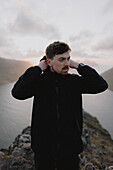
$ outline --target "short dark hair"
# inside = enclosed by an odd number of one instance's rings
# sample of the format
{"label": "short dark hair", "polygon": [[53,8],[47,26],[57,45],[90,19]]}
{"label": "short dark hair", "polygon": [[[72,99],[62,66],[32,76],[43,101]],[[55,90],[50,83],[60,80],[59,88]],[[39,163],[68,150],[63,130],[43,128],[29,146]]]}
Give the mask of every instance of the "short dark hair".
{"label": "short dark hair", "polygon": [[58,54],[62,54],[68,51],[72,51],[71,50],[68,44],[64,43],[65,42],[56,41],[47,46],[45,53],[46,51],[46,57],[52,59],[53,59],[54,56]]}

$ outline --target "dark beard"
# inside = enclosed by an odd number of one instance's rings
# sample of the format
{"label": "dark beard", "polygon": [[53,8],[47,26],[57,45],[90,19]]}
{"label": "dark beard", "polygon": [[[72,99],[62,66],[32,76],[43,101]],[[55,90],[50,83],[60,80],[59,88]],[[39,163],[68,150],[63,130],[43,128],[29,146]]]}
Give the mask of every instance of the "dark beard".
{"label": "dark beard", "polygon": [[62,68],[62,70],[69,69],[69,68],[70,67],[66,66]]}

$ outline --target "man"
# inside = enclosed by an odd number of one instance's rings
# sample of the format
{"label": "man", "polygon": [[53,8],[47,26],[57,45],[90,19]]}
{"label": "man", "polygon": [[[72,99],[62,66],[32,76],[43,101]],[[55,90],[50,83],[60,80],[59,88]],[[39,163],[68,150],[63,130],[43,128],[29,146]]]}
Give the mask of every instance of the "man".
{"label": "man", "polygon": [[[59,170],[75,170],[79,169],[79,159],[78,154],[83,151],[83,147],[81,138],[82,130],[82,122],[83,124],[82,115],[82,99],[81,95],[84,93],[98,93],[102,92],[107,89],[108,86],[105,80],[92,68],[86,65],[77,63],[77,62],[70,60],[70,47],[65,43],[57,41],[51,44],[46,48],[46,56],[40,62],[38,66],[32,67],[27,70],[19,79],[12,90],[12,95],[16,98],[22,100],[29,98],[34,96],[33,111],[32,115],[31,134],[31,146],[35,154],[35,166],[37,170],[55,170],[56,167]],[[74,74],[68,74],[69,68],[76,69],[80,75]]]}

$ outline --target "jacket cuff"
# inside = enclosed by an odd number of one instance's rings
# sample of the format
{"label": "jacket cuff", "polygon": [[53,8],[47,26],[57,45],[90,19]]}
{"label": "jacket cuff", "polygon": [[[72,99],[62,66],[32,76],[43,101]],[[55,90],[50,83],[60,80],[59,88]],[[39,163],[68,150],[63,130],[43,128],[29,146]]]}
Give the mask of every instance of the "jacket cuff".
{"label": "jacket cuff", "polygon": [[82,63],[81,62],[78,66],[77,70],[80,75],[82,70],[83,69],[84,69],[86,65],[85,65]]}

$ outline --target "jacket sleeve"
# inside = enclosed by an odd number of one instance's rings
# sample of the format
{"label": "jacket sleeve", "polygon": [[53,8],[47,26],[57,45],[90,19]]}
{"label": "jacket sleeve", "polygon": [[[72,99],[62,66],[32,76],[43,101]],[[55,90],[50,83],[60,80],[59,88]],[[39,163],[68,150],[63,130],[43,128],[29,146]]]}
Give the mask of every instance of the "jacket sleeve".
{"label": "jacket sleeve", "polygon": [[78,68],[77,70],[78,72],[81,76],[79,76],[79,82],[78,80],[79,84],[77,85],[79,85],[81,92],[81,93],[94,94],[99,93],[105,91],[108,87],[108,85],[106,81],[98,74],[96,70],[91,67],[90,67],[86,65],[83,66]]}
{"label": "jacket sleeve", "polygon": [[11,92],[12,92],[12,96],[17,99],[22,100],[29,98],[33,96],[34,96],[37,86],[38,87],[40,79],[40,76],[42,71],[40,67],[38,66],[33,66],[35,67],[31,67],[27,69],[25,73],[21,76],[15,84]]}

